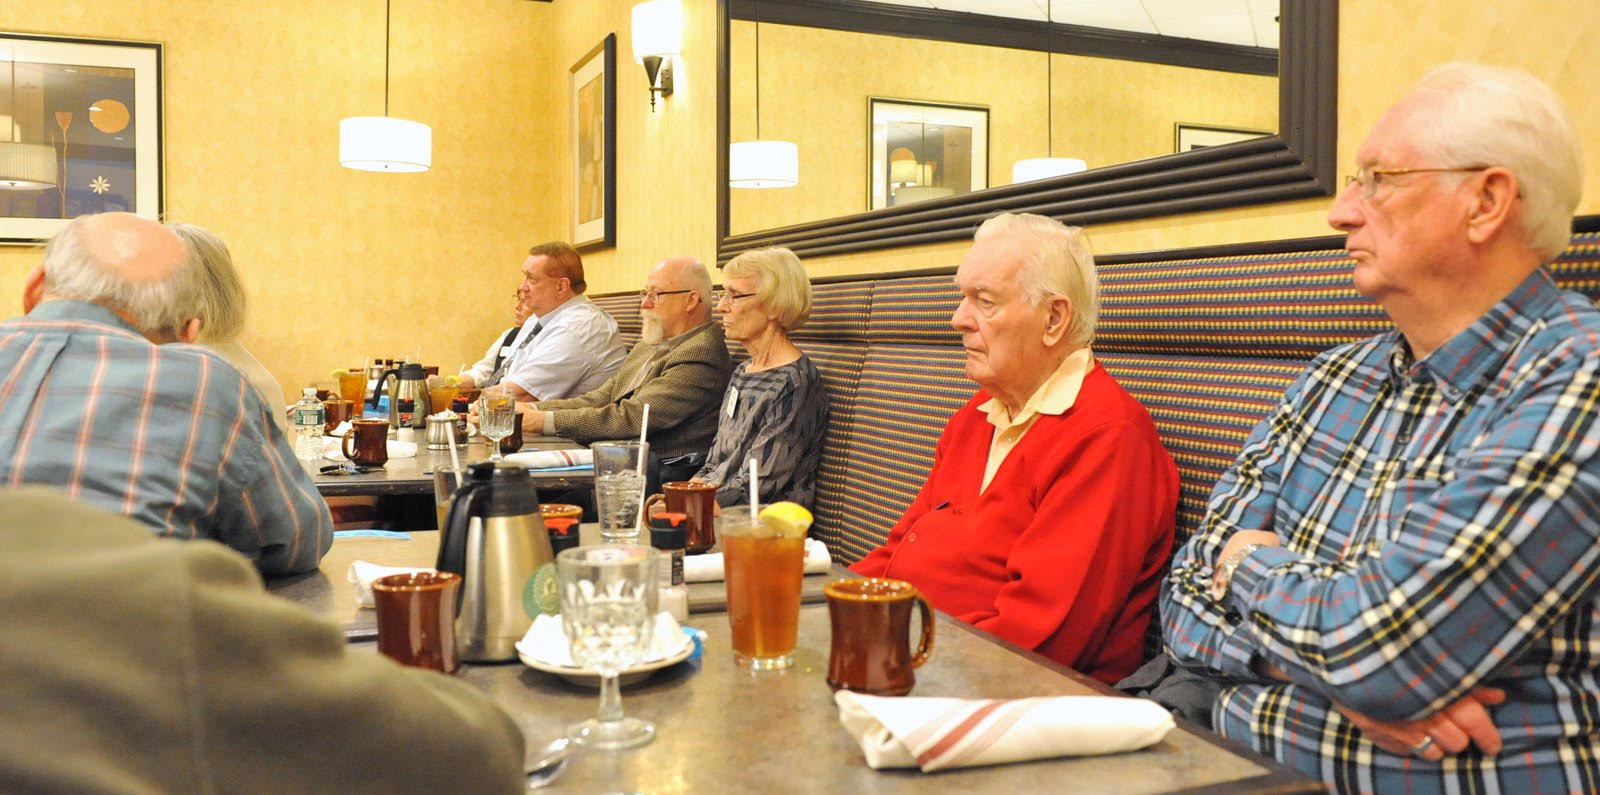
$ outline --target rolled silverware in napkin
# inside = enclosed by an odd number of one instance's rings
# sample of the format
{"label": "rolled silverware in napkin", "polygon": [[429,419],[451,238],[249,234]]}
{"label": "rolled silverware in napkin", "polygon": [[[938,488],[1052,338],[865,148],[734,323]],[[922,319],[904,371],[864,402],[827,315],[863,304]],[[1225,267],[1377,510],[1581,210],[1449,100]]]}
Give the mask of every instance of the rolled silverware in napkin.
{"label": "rolled silverware in napkin", "polygon": [[361,607],[368,608],[374,607],[374,599],[371,587],[373,581],[388,574],[414,573],[433,570],[426,568],[398,567],[386,566],[358,560],[351,563],[347,573],[347,579],[355,588],[357,604]]}
{"label": "rolled silverware in napkin", "polygon": [[[684,557],[684,582],[707,582],[720,581],[724,579],[723,553],[698,554]],[[826,573],[832,566],[831,556],[823,542],[807,538],[805,544],[804,574]]]}
{"label": "rolled silverware in napkin", "polygon": [[918,767],[924,772],[1065,756],[1098,755],[1136,750],[1160,742],[1176,724],[1170,714],[1157,703],[1142,699],[1106,696],[1064,696],[1001,700],[913,697],[877,697],[841,690],[834,693],[842,724],[859,741],[869,766],[875,769]]}
{"label": "rolled silverware in napkin", "polygon": [[509,454],[504,457],[505,461],[512,462],[531,469],[550,469],[593,464],[593,452],[588,449],[566,450],[531,451]]}

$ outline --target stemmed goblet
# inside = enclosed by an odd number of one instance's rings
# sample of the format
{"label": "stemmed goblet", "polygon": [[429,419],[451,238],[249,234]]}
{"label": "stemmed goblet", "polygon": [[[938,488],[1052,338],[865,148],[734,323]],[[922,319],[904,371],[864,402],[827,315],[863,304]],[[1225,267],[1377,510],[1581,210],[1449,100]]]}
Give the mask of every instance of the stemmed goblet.
{"label": "stemmed goblet", "polygon": [[594,670],[601,677],[600,702],[597,717],[571,725],[567,732],[575,741],[604,750],[626,749],[646,744],[655,738],[655,725],[649,721],[624,715],[620,698],[619,672],[642,659],[650,645],[658,604],[655,549],[633,545],[602,545],[579,547],[561,552],[556,561],[563,626],[571,646],[571,655],[576,665]]}
{"label": "stemmed goblet", "polygon": [[513,423],[519,420],[515,408],[515,399],[508,389],[500,388],[484,389],[480,395],[479,416],[480,434],[491,440],[492,450],[490,461],[499,461],[504,459],[500,444],[501,440],[511,435],[513,431]]}

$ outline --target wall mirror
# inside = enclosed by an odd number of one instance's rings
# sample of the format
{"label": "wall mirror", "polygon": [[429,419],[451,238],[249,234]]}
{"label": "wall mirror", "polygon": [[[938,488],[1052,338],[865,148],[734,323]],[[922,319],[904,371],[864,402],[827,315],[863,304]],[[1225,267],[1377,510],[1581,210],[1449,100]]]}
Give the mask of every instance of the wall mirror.
{"label": "wall mirror", "polygon": [[[1046,13],[1071,19],[1068,7],[1107,5],[979,0],[830,0],[719,0],[719,263],[751,248],[778,244],[814,256],[966,238],[980,220],[999,210],[1039,212],[1074,223],[1101,223],[1331,194],[1334,186],[1337,0],[1270,0],[1233,0],[1233,5],[1276,18],[1277,48],[1234,36],[1231,43],[1161,35],[1135,24],[1121,30],[1045,20]],[[755,191],[726,188],[728,144],[754,137],[758,106],[761,137],[794,140],[800,148],[800,185]],[[1085,160],[1087,171],[1039,180],[1013,183],[1013,162],[1048,154]],[[981,8],[985,4],[1030,10],[1012,17],[927,8]]]}

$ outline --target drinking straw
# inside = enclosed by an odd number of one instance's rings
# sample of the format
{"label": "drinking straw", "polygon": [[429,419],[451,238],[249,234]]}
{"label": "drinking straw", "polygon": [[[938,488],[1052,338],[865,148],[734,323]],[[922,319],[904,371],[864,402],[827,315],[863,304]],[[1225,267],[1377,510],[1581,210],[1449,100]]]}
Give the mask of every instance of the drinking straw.
{"label": "drinking straw", "polygon": [[749,503],[750,521],[752,525],[756,525],[758,521],[759,505],[759,498],[757,464],[754,455],[747,457],[747,463],[749,475],[748,481],[749,491]]}
{"label": "drinking straw", "polygon": [[452,466],[457,484],[458,489],[462,488],[464,484],[460,463],[454,440],[452,428],[452,436],[449,447]]}
{"label": "drinking straw", "polygon": [[[640,449],[636,469],[638,476],[643,480],[645,473],[645,464],[648,456],[645,449],[650,409],[650,404],[645,403],[643,409],[639,439]],[[642,533],[647,526],[647,521],[645,515],[645,501],[641,499],[636,527]]]}

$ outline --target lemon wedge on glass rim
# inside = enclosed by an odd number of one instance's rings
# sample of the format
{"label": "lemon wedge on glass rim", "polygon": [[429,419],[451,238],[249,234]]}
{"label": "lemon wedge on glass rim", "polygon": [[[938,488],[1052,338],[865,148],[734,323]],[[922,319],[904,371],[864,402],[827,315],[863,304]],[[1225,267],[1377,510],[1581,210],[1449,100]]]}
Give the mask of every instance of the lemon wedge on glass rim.
{"label": "lemon wedge on glass rim", "polygon": [[335,369],[329,373],[329,377],[336,379],[350,375],[350,371],[342,369]]}
{"label": "lemon wedge on glass rim", "polygon": [[776,531],[783,537],[803,537],[813,522],[813,515],[801,505],[787,501],[780,501],[766,506],[760,510],[759,517],[765,526]]}

